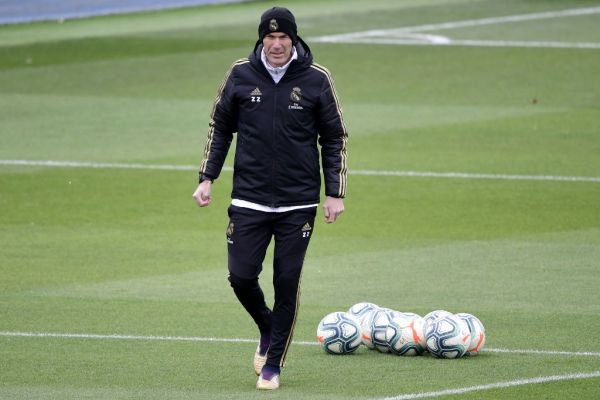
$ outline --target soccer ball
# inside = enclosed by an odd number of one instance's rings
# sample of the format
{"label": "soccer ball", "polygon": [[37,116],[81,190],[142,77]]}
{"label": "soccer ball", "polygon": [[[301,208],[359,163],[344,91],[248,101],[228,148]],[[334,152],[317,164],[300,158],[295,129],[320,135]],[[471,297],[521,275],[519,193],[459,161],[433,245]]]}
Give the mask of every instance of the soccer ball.
{"label": "soccer ball", "polygon": [[345,312],[334,312],[325,316],[320,322],[317,329],[317,340],[325,351],[331,354],[348,354],[353,352],[361,345],[361,330],[359,321],[351,315]]}
{"label": "soccer ball", "polygon": [[436,319],[444,317],[448,315],[452,315],[453,314],[445,310],[439,310],[435,310],[430,312],[423,317],[426,325],[436,320]]}
{"label": "soccer ball", "polygon": [[422,319],[422,317],[418,314],[410,312],[396,312],[402,315],[404,317],[410,319]]}
{"label": "soccer ball", "polygon": [[455,315],[465,321],[469,329],[471,335],[471,339],[466,354],[471,356],[475,356],[479,354],[483,347],[485,343],[486,339],[486,334],[485,329],[482,323],[478,318],[471,314],[465,313],[459,313]]}
{"label": "soccer ball", "polygon": [[426,346],[424,331],[425,320],[420,317],[412,319],[412,315],[403,315],[406,313],[397,313],[391,318],[386,334],[386,341],[388,346],[392,353],[403,356],[414,356],[422,354],[425,350]]}
{"label": "soccer ball", "polygon": [[462,357],[466,352],[471,342],[471,335],[467,323],[459,317],[451,314],[434,320],[426,325],[425,332],[425,337],[427,349],[435,358],[448,358],[450,359]]}
{"label": "soccer ball", "polygon": [[387,353],[391,351],[386,340],[387,331],[389,327],[392,314],[390,310],[386,310],[380,309],[373,314],[371,321],[371,343],[374,347],[374,348],[383,353]]}
{"label": "soccer ball", "polygon": [[376,312],[380,310],[378,306],[377,308],[372,308],[366,311],[360,316],[361,338],[362,342],[367,348],[371,349],[375,349],[375,346],[372,341],[373,332],[372,331],[372,326],[373,318]]}
{"label": "soccer ball", "polygon": [[374,313],[380,309],[378,305],[368,302],[361,302],[353,305],[348,311],[348,313],[356,317],[359,321],[361,328],[361,340],[364,345],[371,349],[375,348],[371,340],[372,335],[371,328],[372,318]]}
{"label": "soccer ball", "polygon": [[357,319],[361,320],[363,316],[367,315],[374,310],[380,309],[378,308],[380,307],[375,304],[368,302],[359,302],[361,303],[354,304],[348,311],[348,313],[356,317]]}

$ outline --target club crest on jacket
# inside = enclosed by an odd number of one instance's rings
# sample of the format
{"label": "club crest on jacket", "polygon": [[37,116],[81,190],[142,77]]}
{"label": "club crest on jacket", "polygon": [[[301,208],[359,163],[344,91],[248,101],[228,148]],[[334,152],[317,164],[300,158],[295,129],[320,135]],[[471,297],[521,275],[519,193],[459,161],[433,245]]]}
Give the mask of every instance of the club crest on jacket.
{"label": "club crest on jacket", "polygon": [[290,99],[294,102],[300,102],[301,98],[301,88],[297,87],[294,87],[290,95]]}

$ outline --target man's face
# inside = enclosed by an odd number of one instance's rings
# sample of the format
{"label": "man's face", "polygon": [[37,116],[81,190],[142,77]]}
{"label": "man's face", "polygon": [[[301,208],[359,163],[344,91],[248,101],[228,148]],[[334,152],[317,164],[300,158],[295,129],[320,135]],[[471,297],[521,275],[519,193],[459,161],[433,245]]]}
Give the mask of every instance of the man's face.
{"label": "man's face", "polygon": [[274,32],[266,35],[263,39],[264,50],[267,60],[271,66],[280,67],[286,64],[290,60],[292,53],[292,40],[287,34],[279,32]]}

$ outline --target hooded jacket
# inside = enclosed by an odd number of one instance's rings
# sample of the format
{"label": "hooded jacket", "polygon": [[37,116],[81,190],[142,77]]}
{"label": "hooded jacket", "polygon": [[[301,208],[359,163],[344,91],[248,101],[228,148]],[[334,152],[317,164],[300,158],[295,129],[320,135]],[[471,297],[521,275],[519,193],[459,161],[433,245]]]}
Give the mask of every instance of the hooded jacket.
{"label": "hooded jacket", "polygon": [[258,42],[248,58],[235,61],[227,72],[219,90],[212,110],[207,141],[200,169],[200,181],[208,179],[213,180],[218,178],[234,135],[237,131],[232,197],[271,207],[304,205],[319,203],[321,184],[320,164],[318,144],[321,148],[321,157],[326,196],[343,198],[346,193],[347,159],[346,151],[347,133],[333,81],[328,69],[314,63],[309,47],[299,37],[296,46],[298,59],[292,61],[282,79],[276,85],[261,61],[262,43]]}

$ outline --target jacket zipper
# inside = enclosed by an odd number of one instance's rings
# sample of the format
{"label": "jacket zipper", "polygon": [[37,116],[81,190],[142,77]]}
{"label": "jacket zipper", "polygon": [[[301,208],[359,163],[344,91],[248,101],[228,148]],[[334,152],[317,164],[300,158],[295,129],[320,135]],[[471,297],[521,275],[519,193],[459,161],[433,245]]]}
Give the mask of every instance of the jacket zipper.
{"label": "jacket zipper", "polygon": [[277,141],[276,122],[278,119],[277,112],[278,114],[278,85],[273,82],[273,91],[274,95],[273,102],[273,108],[272,131],[272,159],[271,188],[271,207],[276,208],[277,204],[275,200],[276,196],[275,189],[275,176],[277,169],[277,156],[276,151],[277,145]]}

